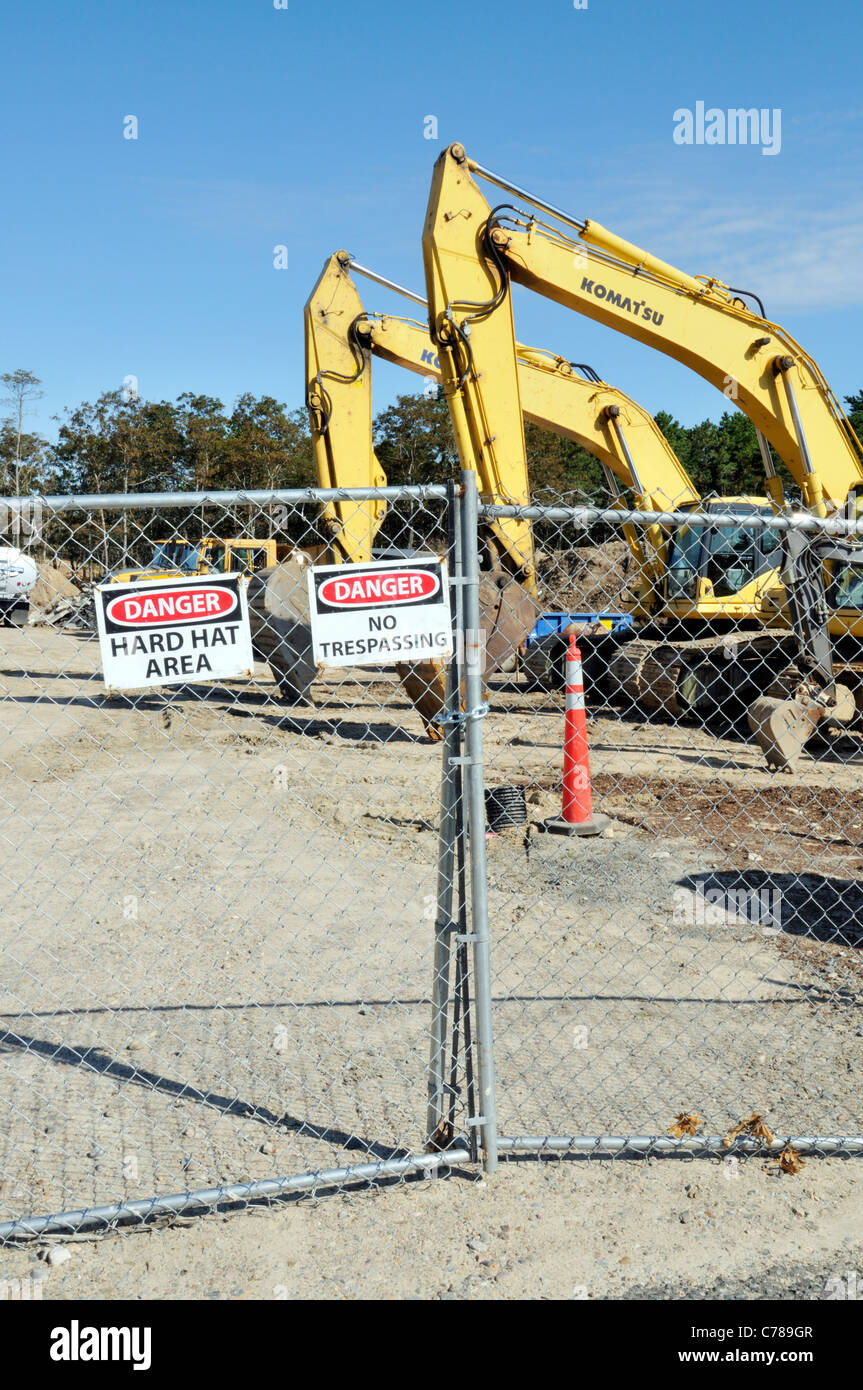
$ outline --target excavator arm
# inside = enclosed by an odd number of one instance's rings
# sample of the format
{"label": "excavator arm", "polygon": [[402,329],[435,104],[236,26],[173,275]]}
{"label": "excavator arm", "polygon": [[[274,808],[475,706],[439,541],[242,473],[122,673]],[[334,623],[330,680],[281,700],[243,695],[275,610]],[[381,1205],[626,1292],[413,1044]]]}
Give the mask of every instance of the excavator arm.
{"label": "excavator arm", "polygon": [[[368,362],[368,345],[359,338],[358,324],[365,319],[356,289],[347,273],[342,273],[338,257],[330,257],[305,306],[306,390],[318,485],[325,488],[385,486],[387,478],[376,457],[372,440],[372,398]],[[323,523],[336,560],[359,562],[370,560],[372,543],[386,512],[385,500],[327,503],[323,511]]]}
{"label": "excavator arm", "polygon": [[[369,353],[423,376],[440,381],[444,375],[440,358],[425,325],[407,317],[366,313],[351,273],[351,257],[341,251],[329,258],[305,309],[309,360],[315,369],[308,393],[328,394],[328,414],[312,409],[312,430],[322,486],[347,485],[342,464],[366,469],[366,478],[384,479],[370,442],[371,378],[367,370]],[[630,491],[640,509],[659,511],[697,505],[698,493],[653,418],[630,398],[601,380],[589,367],[577,368],[560,356],[515,343],[515,353],[505,360],[515,370],[516,392],[525,419],[580,444],[601,462],[612,492],[623,506],[621,487]],[[521,421],[513,448],[486,447],[464,456],[466,467],[478,463],[479,488],[484,500],[527,504],[529,492]],[[536,588],[529,523],[507,520],[491,523],[498,553],[507,557],[514,574],[521,575],[532,593]],[[631,527],[623,528],[649,589],[662,583],[665,537],[658,526],[646,527],[646,546]],[[494,420],[496,443],[506,437],[498,415],[511,393],[488,369],[483,362],[472,416]],[[358,531],[349,541],[340,528],[346,558],[367,559],[372,539]],[[467,412],[452,404],[458,387],[448,395],[453,420],[466,418]],[[521,563],[529,553],[531,565]]]}
{"label": "excavator arm", "polygon": [[[646,410],[584,365],[577,366],[557,354],[516,343],[516,372],[523,419],[579,444],[601,463],[610,494],[622,509],[628,505],[621,489],[631,491],[635,507],[648,511],[670,511],[699,504],[698,493],[658,426]],[[366,338],[374,355],[428,377],[443,380],[441,361],[425,326],[404,318],[384,315],[369,318]],[[654,611],[665,573],[666,537],[656,524],[643,528],[643,539],[632,525],[625,523],[621,528],[638,565],[638,579],[634,582],[640,606],[636,610],[646,616]],[[498,420],[488,400],[492,378],[483,370],[481,390],[476,393],[488,419]],[[484,502],[495,499],[486,479],[480,478],[480,489]],[[491,450],[482,450],[478,456],[483,463]],[[528,496],[527,485],[513,490]],[[523,550],[524,543],[519,530],[518,542]],[[496,402],[503,398],[497,389]]]}
{"label": "excavator arm", "polygon": [[[372,437],[372,381],[369,366],[377,320],[366,315],[349,271],[350,258],[343,252],[329,258],[305,308],[307,395],[318,476],[321,486],[384,486],[387,480],[374,452]],[[480,581],[480,603],[488,669],[507,668],[536,619],[538,606],[531,526],[525,521],[504,522],[490,527],[492,554],[498,565]],[[363,562],[371,559],[373,542],[385,514],[381,503],[328,504],[323,514],[334,556],[344,561]],[[398,666],[399,673],[431,736],[438,736],[437,722],[445,694],[445,671],[434,663]],[[423,354],[434,356],[425,328],[401,324],[400,334],[414,337],[409,354],[413,369],[429,374]],[[527,500],[526,487],[518,492],[518,478],[513,478],[513,491],[502,489],[499,479],[489,479],[480,472],[480,484],[485,494],[502,503]],[[473,455],[465,456],[466,466],[473,466]]]}
{"label": "excavator arm", "polygon": [[[465,418],[477,417],[483,386],[474,364],[482,358],[473,343],[493,335],[493,321],[512,323],[509,284],[515,282],[681,361],[735,401],[756,426],[770,498],[777,511],[785,507],[782,485],[774,469],[770,444],[789,469],[809,510],[822,517],[851,507],[863,480],[863,448],[815,362],[783,328],[748,307],[743,298],[757,298],[711,277],[692,277],[591,221],[578,221],[468,159],[462,145],[451,145],[436,161],[423,238],[430,332],[448,366],[449,383],[462,399]],[[846,692],[834,682],[823,593],[823,571],[785,549],[794,630],[801,642],[801,658],[820,688],[815,698],[778,710],[762,702],[756,732],[766,753],[778,766],[790,762],[800,730],[847,705]],[[477,174],[530,204],[529,211],[508,202],[491,208],[473,175]],[[503,374],[488,389],[509,395],[508,410],[513,410],[515,375],[502,357]],[[847,560],[854,550],[834,546],[828,558]],[[810,589],[818,579],[823,597],[814,602]],[[493,446],[494,430],[486,427],[484,448]],[[809,654],[815,646],[822,655],[814,664]],[[808,599],[795,603],[794,589]]]}
{"label": "excavator arm", "polygon": [[[386,481],[374,454],[371,427],[371,377],[367,370],[370,351],[422,375],[440,377],[436,356],[425,327],[407,320],[366,314],[350,272],[351,258],[345,251],[330,256],[305,307],[308,383],[307,389],[319,482],[323,486],[349,486],[347,479],[375,486]],[[484,499],[503,505],[528,505],[526,469],[513,449],[514,467],[488,467],[486,459],[477,458],[470,442],[459,430],[460,419],[452,416],[458,450],[465,467],[477,467],[479,488]],[[532,533],[529,522],[507,519],[493,522],[489,527],[495,559],[532,594],[536,589]],[[348,534],[347,520],[339,514],[326,516],[331,534],[342,536],[338,547],[346,553],[360,536],[357,517],[352,513],[349,527],[357,532],[355,539]],[[383,513],[367,514],[370,528],[378,529]],[[520,415],[518,427],[523,455]]]}
{"label": "excavator arm", "polygon": [[[805,505],[819,516],[844,509],[849,493],[863,484],[863,451],[848,420],[814,361],[785,330],[746,306],[744,291],[731,289],[714,277],[695,277],[676,269],[590,220],[578,221],[519,189],[468,158],[461,144],[446,149],[435,165],[423,239],[432,336],[466,363],[472,338],[487,331],[490,319],[499,312],[511,313],[507,288],[510,279],[681,361],[735,401],[784,462],[800,488]],[[510,203],[491,208],[473,174],[477,174],[533,205],[526,211]],[[781,506],[782,488],[763,445],[770,497]],[[568,230],[541,220],[544,211]]]}
{"label": "excavator arm", "polygon": [[[387,482],[372,444],[372,354],[428,378],[442,379],[441,363],[424,324],[404,317],[366,313],[351,274],[351,257],[341,251],[328,259],[305,307],[307,395],[318,478],[321,486],[382,486]],[[599,458],[622,506],[622,488],[630,489],[640,507],[662,511],[697,501],[697,493],[651,416],[584,367],[581,374],[562,358],[517,344],[514,362],[520,389],[512,395],[530,420],[576,441]],[[492,556],[501,568],[482,577],[480,598],[490,664],[506,665],[533,625],[539,596],[530,523],[517,518],[490,523]],[[478,450],[463,430],[458,436],[465,466],[476,467],[480,491],[487,501],[527,504],[529,495],[521,415],[512,448]],[[367,562],[385,511],[382,503],[334,503],[326,506],[323,516],[334,555],[346,561]],[[638,595],[646,613],[652,611],[664,570],[665,537],[658,526],[648,527],[644,541],[627,525],[623,530],[639,562]],[[429,665],[398,668],[402,681],[433,736],[444,693],[443,673]],[[465,419],[447,392],[455,429]],[[631,436],[639,462],[636,466],[629,442]]]}

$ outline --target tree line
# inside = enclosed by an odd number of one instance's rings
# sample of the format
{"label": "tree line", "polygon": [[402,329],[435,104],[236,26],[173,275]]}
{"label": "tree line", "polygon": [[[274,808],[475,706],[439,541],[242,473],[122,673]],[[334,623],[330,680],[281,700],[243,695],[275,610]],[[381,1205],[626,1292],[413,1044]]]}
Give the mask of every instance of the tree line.
{"label": "tree line", "polygon": [[[240,395],[230,410],[216,397],[185,392],[174,401],[147,401],[117,389],[67,410],[59,420],[58,437],[53,443],[23,427],[31,402],[41,394],[41,383],[32,373],[19,369],[0,376],[9,413],[0,423],[0,488],[5,495],[230,489],[273,489],[312,486],[316,481],[313,451],[306,410],[291,409],[271,396]],[[441,393],[404,394],[374,417],[374,442],[379,460],[391,484],[440,483],[460,468],[445,401]],[[763,493],[763,467],[754,428],[741,412],[729,409],[719,419],[685,427],[666,411],[654,417],[702,496]],[[592,503],[607,498],[602,467],[592,455],[577,444],[527,422],[525,432],[532,494],[572,494]],[[845,399],[853,427],[863,436],[863,390]]]}

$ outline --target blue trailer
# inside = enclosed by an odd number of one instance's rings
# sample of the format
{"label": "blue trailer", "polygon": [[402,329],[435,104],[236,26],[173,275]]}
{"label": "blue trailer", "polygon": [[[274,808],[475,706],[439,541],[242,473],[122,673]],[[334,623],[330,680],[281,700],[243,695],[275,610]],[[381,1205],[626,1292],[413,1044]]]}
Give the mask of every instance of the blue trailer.
{"label": "blue trailer", "polygon": [[542,614],[526,640],[528,646],[547,636],[555,635],[559,636],[570,623],[585,624],[600,624],[611,633],[620,634],[634,629],[634,618],[630,615],[617,612],[562,612],[550,611]]}

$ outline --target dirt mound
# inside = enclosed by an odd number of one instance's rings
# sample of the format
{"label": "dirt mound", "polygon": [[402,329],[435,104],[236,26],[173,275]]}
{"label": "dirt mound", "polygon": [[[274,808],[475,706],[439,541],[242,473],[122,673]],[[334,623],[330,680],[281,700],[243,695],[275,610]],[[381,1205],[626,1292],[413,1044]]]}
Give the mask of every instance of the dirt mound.
{"label": "dirt mound", "polygon": [[79,586],[74,580],[72,567],[65,562],[56,560],[39,566],[39,576],[31,594],[31,603],[34,607],[45,609],[59,598],[75,599],[80,593]]}
{"label": "dirt mound", "polygon": [[626,566],[631,553],[625,542],[607,542],[602,545],[587,545],[564,550],[544,550],[538,558],[538,568],[545,595],[545,607],[561,610],[583,610],[620,609],[626,585]]}

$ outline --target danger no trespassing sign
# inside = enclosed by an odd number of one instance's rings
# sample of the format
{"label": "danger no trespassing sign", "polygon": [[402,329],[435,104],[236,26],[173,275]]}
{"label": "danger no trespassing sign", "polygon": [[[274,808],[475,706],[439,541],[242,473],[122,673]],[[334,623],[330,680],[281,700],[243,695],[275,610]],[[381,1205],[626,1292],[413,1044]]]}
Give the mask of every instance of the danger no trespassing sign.
{"label": "danger no trespassing sign", "polygon": [[453,644],[446,565],[434,556],[424,556],[407,560],[394,560],[363,564],[314,566],[309,569],[308,582],[314,661],[329,668],[356,665],[390,665],[400,662],[427,661],[453,654]]}
{"label": "danger no trespassing sign", "polygon": [[136,689],[252,675],[253,660],[245,583],[239,575],[153,580],[127,584],[107,584],[96,588],[96,610],[105,686],[113,690]]}

